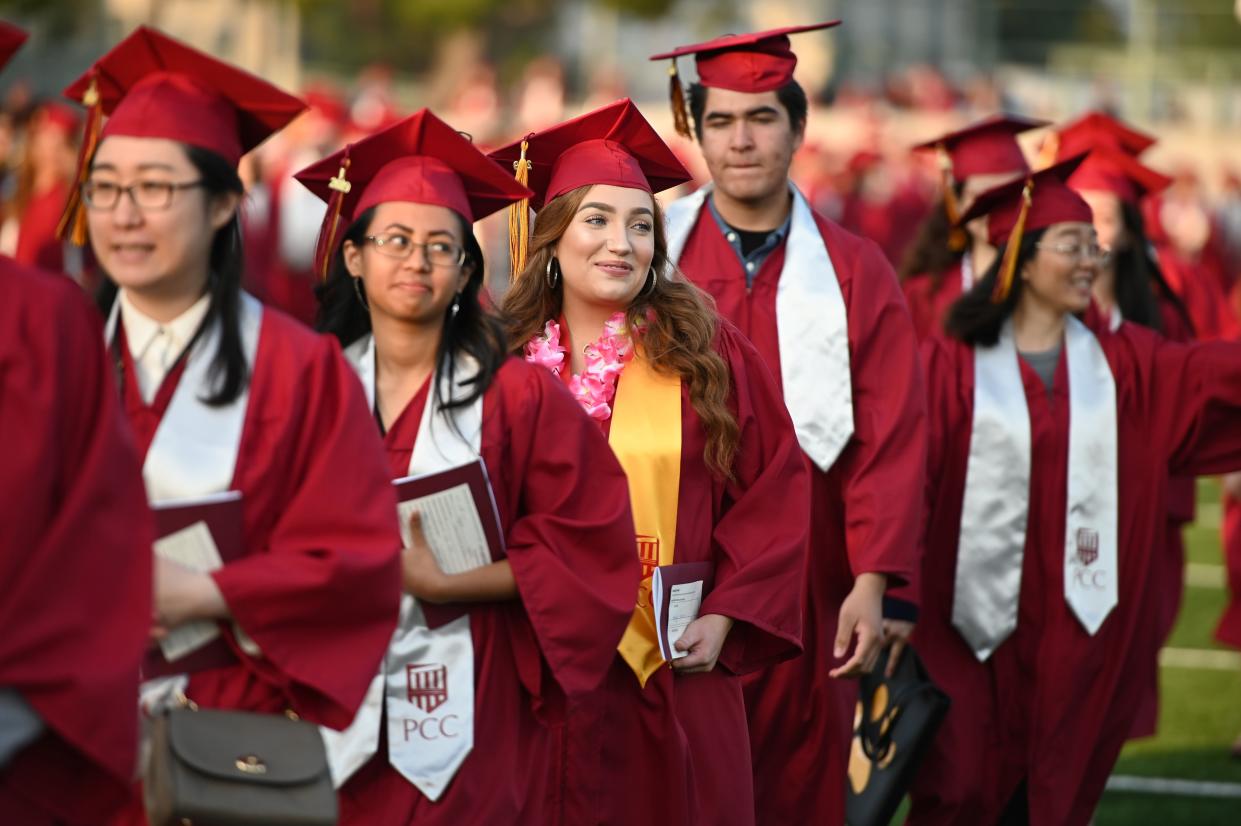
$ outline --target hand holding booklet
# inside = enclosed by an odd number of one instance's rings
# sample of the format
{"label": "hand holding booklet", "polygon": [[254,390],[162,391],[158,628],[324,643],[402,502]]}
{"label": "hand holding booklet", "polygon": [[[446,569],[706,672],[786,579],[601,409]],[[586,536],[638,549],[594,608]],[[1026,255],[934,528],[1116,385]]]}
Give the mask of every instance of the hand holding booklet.
{"label": "hand holding booklet", "polygon": [[707,562],[673,564],[656,567],[652,577],[652,599],[660,650],[666,662],[686,656],[689,652],[677,650],[674,646],[689,625],[698,618],[702,602],[713,586],[713,567]]}
{"label": "hand holding booklet", "polygon": [[407,548],[411,545],[410,518],[414,511],[420,512],[424,535],[441,569],[448,574],[459,574],[488,564],[504,554],[503,538],[497,509],[483,463],[481,459],[444,471],[394,480],[398,501],[398,513],[403,542]]}
{"label": "hand holding booklet", "polygon": [[[157,503],[152,506],[159,537],[154,544],[155,555],[200,572],[212,571],[241,556],[243,548],[241,494],[234,491],[200,498]],[[187,673],[230,664],[237,658],[221,634],[218,622],[203,620],[183,624],[173,629],[159,644],[159,650],[149,651],[142,668],[142,678],[146,680],[178,673]]]}

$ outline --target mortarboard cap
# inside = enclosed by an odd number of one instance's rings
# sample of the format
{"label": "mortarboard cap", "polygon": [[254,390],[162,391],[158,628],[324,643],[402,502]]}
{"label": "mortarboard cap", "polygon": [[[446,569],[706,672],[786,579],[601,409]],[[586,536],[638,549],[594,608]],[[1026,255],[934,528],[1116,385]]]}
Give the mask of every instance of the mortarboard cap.
{"label": "mortarboard cap", "polygon": [[704,86],[748,93],[759,93],[778,89],[792,80],[797,58],[791,47],[789,35],[832,28],[841,24],[840,19],[816,24],[786,27],[754,33],[723,36],[710,41],[681,47],[651,56],[651,60],[671,59],[670,72],[674,119],[678,133],[690,138],[688,119],[684,105],[684,95],[677,72],[676,58],[694,54],[700,83]]}
{"label": "mortarboard cap", "polygon": [[[691,176],[672,151],[629,99],[625,98],[500,148],[488,155],[504,169],[516,169],[518,180],[528,184],[533,193],[528,206],[537,210],[556,197],[583,186],[599,184],[641,189],[653,194],[691,180]],[[513,206],[517,213],[510,221],[514,275],[524,266],[524,251],[528,229],[519,221],[528,208],[524,203]]]}
{"label": "mortarboard cap", "polygon": [[1135,205],[1148,195],[1160,192],[1172,184],[1172,179],[1144,165],[1130,154],[1109,145],[1092,150],[1068,181],[1069,185],[1076,191],[1099,191],[1110,192],[1123,201]]}
{"label": "mortarboard cap", "polygon": [[1078,156],[979,194],[961,219],[962,224],[986,214],[989,242],[994,246],[1007,245],[993,297],[997,303],[1002,302],[1010,292],[1019,246],[1024,233],[1066,222],[1092,223],[1092,213],[1088,204],[1066,182],[1083,161],[1083,156]]}
{"label": "mortarboard cap", "polygon": [[28,38],[28,34],[23,30],[5,21],[0,21],[0,70],[4,67],[25,42]]}
{"label": "mortarboard cap", "polygon": [[397,201],[438,205],[453,210],[469,224],[529,196],[531,192],[482,153],[469,140],[425,109],[346,147],[293,175],[297,180],[329,205],[316,254],[315,269],[323,278],[334,251],[339,222],[350,222],[374,205]]}
{"label": "mortarboard cap", "polygon": [[[88,106],[87,128],[79,161],[79,183],[85,179],[98,141],[110,136],[122,136],[171,139],[212,152],[233,164],[306,109],[304,102],[258,77],[190,47],[154,29],[142,25],[108,52],[64,91],[65,96]],[[61,225],[62,235],[72,215],[76,215],[73,241],[84,244],[85,230],[78,197],[73,196]]]}

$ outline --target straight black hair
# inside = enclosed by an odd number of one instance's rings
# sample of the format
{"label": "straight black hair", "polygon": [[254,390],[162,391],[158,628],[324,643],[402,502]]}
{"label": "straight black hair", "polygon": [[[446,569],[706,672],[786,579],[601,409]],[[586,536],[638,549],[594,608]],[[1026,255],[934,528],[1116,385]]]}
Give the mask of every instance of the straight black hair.
{"label": "straight black hair", "polygon": [[[241,205],[228,222],[216,232],[210,248],[208,286],[210,301],[201,329],[206,329],[217,318],[220,323],[220,335],[218,345],[208,369],[209,393],[200,399],[206,404],[215,407],[227,406],[237,400],[249,381],[251,366],[246,362],[240,331],[241,288],[244,272],[244,251],[241,224]],[[230,194],[244,196],[244,186],[234,165],[214,152],[186,144],[181,144],[188,158],[198,172],[208,199]],[[117,297],[118,287],[105,272],[95,299],[102,313],[108,314]]]}
{"label": "straight black hair", "polygon": [[[799,131],[805,126],[808,116],[808,99],[804,90],[796,80],[791,80],[776,90],[777,98],[788,114],[793,131]],[[688,104],[693,121],[695,134],[701,143],[703,133],[703,125],[708,89],[698,82],[690,84]]]}
{"label": "straight black hair", "polygon": [[1006,299],[999,303],[993,303],[992,297],[1005,252],[1005,247],[999,248],[996,259],[970,290],[962,295],[949,309],[944,325],[946,332],[951,336],[971,346],[991,347],[997,343],[1004,321],[1013,314],[1023,291],[1023,282],[1020,276],[1021,269],[1035,254],[1036,246],[1046,232],[1044,228],[1025,234],[1020,243],[1012,286]]}
{"label": "straight black hair", "polygon": [[[437,381],[434,390],[439,408],[446,411],[471,405],[489,388],[496,374],[508,356],[507,338],[500,322],[483,308],[480,296],[484,278],[484,259],[481,248],[468,223],[457,215],[462,234],[466,266],[472,268],[468,279],[458,299],[458,311],[446,310],[436,360],[436,375],[444,376],[451,387],[458,387],[455,372],[458,353],[468,354],[479,364],[477,375],[462,383],[469,388],[466,394],[451,400],[443,398],[442,382]],[[372,207],[359,215],[344,233],[340,247],[335,253],[328,278],[315,289],[319,307],[315,325],[317,330],[335,335],[344,348],[371,331],[370,314],[358,295],[361,284],[356,285],[344,262],[343,241],[348,240],[360,247],[364,244],[376,208]]]}
{"label": "straight black hair", "polygon": [[1188,329],[1192,330],[1192,323],[1183,303],[1167,282],[1152,255],[1150,243],[1145,232],[1144,221],[1139,208],[1122,200],[1121,207],[1123,225],[1130,239],[1130,245],[1116,253],[1113,264],[1115,301],[1125,320],[1159,331],[1163,331],[1163,321],[1160,309],[1160,301],[1166,301],[1172,306]]}

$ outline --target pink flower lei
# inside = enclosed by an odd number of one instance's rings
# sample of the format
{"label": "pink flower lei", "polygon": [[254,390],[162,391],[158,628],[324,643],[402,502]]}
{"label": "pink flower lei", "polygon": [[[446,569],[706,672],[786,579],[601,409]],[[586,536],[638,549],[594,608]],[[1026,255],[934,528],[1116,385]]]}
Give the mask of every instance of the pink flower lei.
{"label": "pink flower lei", "polygon": [[[634,351],[633,342],[627,327],[625,312],[618,312],[609,318],[600,339],[584,348],[586,367],[582,374],[571,377],[568,387],[590,417],[599,420],[606,420],[612,416],[611,402],[614,398],[618,379],[626,364],[632,359]],[[566,364],[566,348],[560,344],[561,329],[557,321],[550,320],[545,324],[544,333],[531,339],[525,347],[525,358],[528,362],[543,366],[559,377]]]}

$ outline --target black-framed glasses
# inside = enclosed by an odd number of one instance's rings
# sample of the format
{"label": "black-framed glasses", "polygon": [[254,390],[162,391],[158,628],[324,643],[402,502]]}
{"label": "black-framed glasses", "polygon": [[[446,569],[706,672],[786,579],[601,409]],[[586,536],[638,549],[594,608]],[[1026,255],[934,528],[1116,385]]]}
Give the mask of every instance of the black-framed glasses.
{"label": "black-framed glasses", "polygon": [[201,180],[179,183],[161,181],[140,181],[124,186],[111,182],[89,180],[83,183],[81,188],[83,200],[89,208],[99,210],[111,210],[115,208],[123,195],[127,194],[138,209],[149,210],[162,210],[170,207],[176,191],[202,186],[205,182]]}
{"label": "black-framed glasses", "polygon": [[1094,242],[1085,243],[1075,242],[1047,243],[1039,242],[1034,245],[1041,249],[1048,249],[1062,255],[1090,264],[1105,266],[1110,262],[1112,253],[1110,249],[1104,247]]}
{"label": "black-framed glasses", "polygon": [[387,234],[365,236],[364,240],[375,245],[376,250],[387,257],[399,260],[407,260],[416,248],[422,248],[428,262],[434,266],[459,266],[465,263],[465,252],[463,247],[452,242],[444,241],[435,241],[420,243],[413,241],[409,236],[399,233],[385,233]]}

